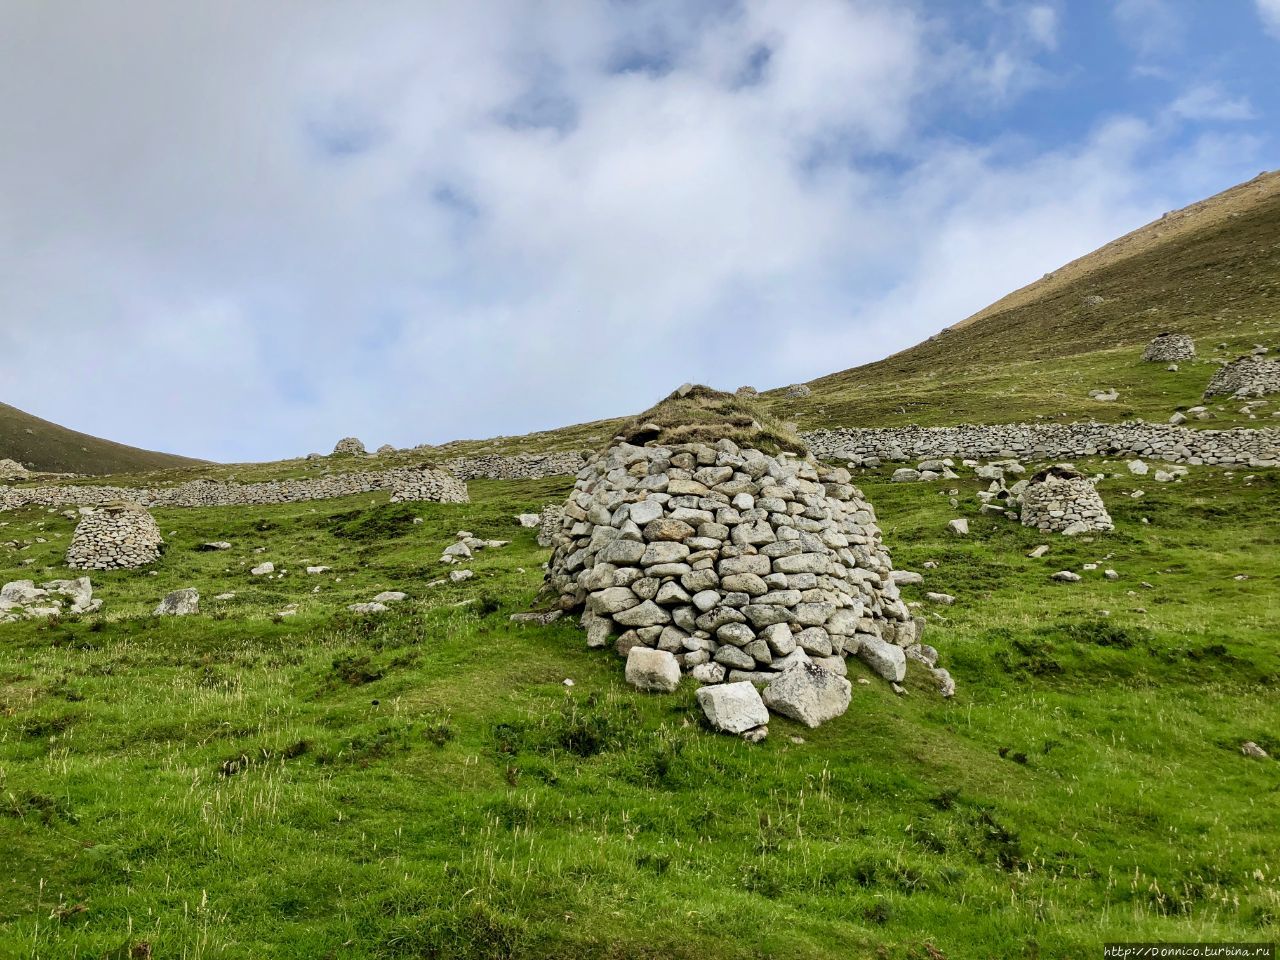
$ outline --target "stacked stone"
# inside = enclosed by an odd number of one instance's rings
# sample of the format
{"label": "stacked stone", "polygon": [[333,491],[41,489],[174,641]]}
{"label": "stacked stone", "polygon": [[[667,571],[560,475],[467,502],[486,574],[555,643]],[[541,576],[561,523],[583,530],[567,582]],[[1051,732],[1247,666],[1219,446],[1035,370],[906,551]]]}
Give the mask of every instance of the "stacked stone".
{"label": "stacked stone", "polygon": [[1055,466],[1034,474],[1022,492],[1021,525],[1051,532],[1060,532],[1068,536],[1092,532],[1112,531],[1115,527],[1093,481],[1074,470],[1063,466]]}
{"label": "stacked stone", "polygon": [[1244,355],[1225,365],[1213,375],[1204,393],[1205,398],[1223,395],[1239,397],[1256,397],[1280,392],[1280,362],[1268,360],[1258,355]]}
{"label": "stacked stone", "polygon": [[11,459],[5,458],[0,460],[0,478],[9,479],[25,478],[28,472],[25,466]]}
{"label": "stacked stone", "polygon": [[[617,633],[616,649],[625,655],[636,645],[671,652],[681,668],[703,683],[748,681],[764,686],[796,663],[812,663],[838,676],[846,673],[844,657],[856,654],[888,681],[903,680],[909,655],[933,668],[937,653],[919,643],[921,627],[900,598],[873,511],[843,469],[825,470],[810,460],[783,453],[776,457],[723,440],[716,444],[616,445],[580,471],[557,537],[546,577],[566,610],[581,608],[590,647],[603,647]],[[951,678],[938,671],[945,688]]]}
{"label": "stacked stone", "polygon": [[585,459],[583,453],[575,451],[540,454],[490,455],[477,457],[457,458],[446,461],[443,466],[456,476],[464,480],[481,478],[510,480],[539,479],[557,476],[572,476],[582,469]]}
{"label": "stacked stone", "polygon": [[1160,333],[1145,348],[1142,359],[1149,362],[1175,362],[1185,360],[1194,359],[1196,355],[1196,348],[1193,338],[1185,334],[1167,333]]}
{"label": "stacked stone", "polygon": [[1193,464],[1239,464],[1262,468],[1280,466],[1280,429],[1195,430],[1185,427],[1128,420],[1122,423],[1018,424],[967,425],[952,427],[845,428],[800,434],[813,453],[822,459],[842,459],[859,465],[881,460],[898,461],[940,458],[983,459],[1068,460],[1101,455],[1126,455]]}
{"label": "stacked stone", "polygon": [[793,384],[786,388],[784,396],[788,398],[802,398],[810,396],[812,392],[810,387],[804,384]]}
{"label": "stacked stone", "polygon": [[362,441],[355,437],[346,437],[337,442],[333,450],[331,455],[337,456],[341,455],[362,456],[367,455],[367,451]]}
{"label": "stacked stone", "polygon": [[549,504],[544,506],[540,514],[538,528],[537,543],[543,547],[549,547],[553,545],[563,525],[564,515],[564,507],[556,504]]}
{"label": "stacked stone", "polygon": [[741,397],[747,397],[749,398],[758,396],[758,390],[754,387],[749,385],[745,385],[740,387],[735,391],[735,395]]}
{"label": "stacked stone", "polygon": [[385,471],[331,475],[324,477],[240,484],[197,479],[176,486],[152,488],[129,488],[95,485],[59,485],[40,487],[9,487],[0,485],[0,510],[32,506],[52,507],[93,506],[124,500],[151,507],[180,508],[286,504],[336,498],[381,490],[397,491],[401,500],[423,500],[437,502],[469,502],[465,484],[447,472],[422,468],[398,468]]}
{"label": "stacked stone", "polygon": [[415,501],[420,502],[439,502],[462,503],[469,502],[469,494],[465,483],[448,472],[426,469],[403,471],[393,480],[391,502]]}
{"label": "stacked stone", "polygon": [[120,502],[105,506],[85,515],[76,527],[66,555],[66,562],[69,567],[81,569],[124,569],[140,567],[154,562],[159,558],[164,542],[156,522],[144,508],[135,503]]}

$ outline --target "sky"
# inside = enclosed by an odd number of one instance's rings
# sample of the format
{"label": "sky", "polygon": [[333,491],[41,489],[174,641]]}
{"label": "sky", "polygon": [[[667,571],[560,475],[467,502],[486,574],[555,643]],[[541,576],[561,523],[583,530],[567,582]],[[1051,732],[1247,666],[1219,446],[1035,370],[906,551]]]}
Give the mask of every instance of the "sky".
{"label": "sky", "polygon": [[344,435],[400,446],[521,433],[639,411],[686,381],[767,389],[849,368],[914,344],[1020,286],[1160,215],[1275,167],[1280,135],[1280,0],[484,0],[239,0],[178,4],[165,0],[0,0],[0,400],[77,430],[144,447],[224,461],[263,460],[327,451]]}

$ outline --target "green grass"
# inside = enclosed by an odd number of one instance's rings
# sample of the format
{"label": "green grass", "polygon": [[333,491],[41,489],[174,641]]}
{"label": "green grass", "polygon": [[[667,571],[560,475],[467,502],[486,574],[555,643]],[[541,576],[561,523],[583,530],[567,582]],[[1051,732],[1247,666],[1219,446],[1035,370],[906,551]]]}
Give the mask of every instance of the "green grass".
{"label": "green grass", "polygon": [[[933,589],[956,595],[954,607],[925,606],[927,634],[961,685],[954,701],[941,701],[918,675],[898,698],[883,683],[856,684],[850,712],[814,732],[777,718],[760,747],[703,730],[689,688],[672,697],[642,696],[624,687],[617,658],[587,649],[573,622],[513,627],[506,618],[534,601],[546,555],[511,517],[563,496],[569,481],[471,483],[472,504],[387,505],[384,495],[257,510],[157,511],[170,546],[152,576],[146,571],[94,575],[104,616],[0,627],[0,957],[127,957],[146,942],[155,957],[786,957],[1092,957],[1104,940],[1274,940],[1280,920],[1279,764],[1240,756],[1246,738],[1280,754],[1278,476],[1197,468],[1179,485],[1114,478],[1101,486],[1119,530],[1090,542],[1053,537],[1046,559],[1024,557],[1042,535],[976,513],[976,483],[892,485],[886,471],[861,478],[901,568],[924,570],[926,585],[903,590],[911,602]],[[3,539],[49,542],[0,553],[2,579],[55,577],[72,523],[56,514],[28,510],[1,517]],[[436,586],[439,552],[461,528],[513,544],[477,555],[471,582]],[[164,591],[194,584],[203,593],[200,616],[160,620],[147,616]],[[412,599],[381,618],[348,615],[344,605],[398,587]],[[1094,561],[1120,570],[1121,580],[1054,584],[1048,574]],[[247,568],[267,558],[290,572],[280,580],[252,579]],[[948,536],[947,519],[970,516],[970,538]],[[230,539],[231,552],[197,553],[196,543]],[[304,561],[335,567],[323,577],[303,575]]]}

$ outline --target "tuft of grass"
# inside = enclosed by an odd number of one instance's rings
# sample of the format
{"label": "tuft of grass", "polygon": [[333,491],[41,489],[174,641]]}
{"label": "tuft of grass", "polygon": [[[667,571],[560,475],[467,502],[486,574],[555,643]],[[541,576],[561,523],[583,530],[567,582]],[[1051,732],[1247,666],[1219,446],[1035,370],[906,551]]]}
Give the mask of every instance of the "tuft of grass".
{"label": "tuft of grass", "polygon": [[625,441],[638,445],[649,443],[668,444],[701,443],[713,444],[718,440],[727,438],[742,447],[751,447],[773,454],[784,451],[802,454],[808,449],[792,430],[749,399],[700,385],[676,391],[620,428],[618,433]]}

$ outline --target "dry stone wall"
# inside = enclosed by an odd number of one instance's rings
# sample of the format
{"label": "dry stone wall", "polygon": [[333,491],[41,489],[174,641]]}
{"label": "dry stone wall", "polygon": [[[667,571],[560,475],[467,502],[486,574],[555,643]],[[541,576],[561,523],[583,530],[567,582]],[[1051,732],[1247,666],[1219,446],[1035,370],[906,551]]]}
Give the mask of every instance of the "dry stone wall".
{"label": "dry stone wall", "polygon": [[[856,654],[884,679],[903,680],[909,656],[934,669],[935,651],[920,644],[922,626],[900,598],[874,513],[843,469],[830,470],[789,455],[775,457],[722,440],[715,447],[699,444],[641,447],[620,443],[582,469],[564,510],[546,577],[564,610],[581,609],[590,647],[606,646],[614,634],[620,654],[641,646],[662,651],[701,683],[748,681],[766,686],[797,664],[814,664],[835,675],[846,673],[844,658]],[[940,669],[936,674],[945,691],[951,680]]]}
{"label": "dry stone wall", "polygon": [[37,487],[13,487],[0,485],[0,510],[32,506],[48,507],[93,506],[119,501],[127,501],[150,507],[168,508],[283,504],[335,498],[380,490],[392,490],[394,500],[416,500],[438,502],[470,502],[465,483],[449,473],[433,470],[403,468],[388,471],[340,474],[317,478],[285,480],[243,484],[196,480],[170,487],[135,488],[95,485],[61,485]]}
{"label": "dry stone wall", "polygon": [[1280,466],[1280,429],[1195,430],[1183,427],[1137,421],[1109,424],[1101,423],[969,425],[954,427],[843,428],[801,434],[816,457],[862,463],[869,460],[904,461],[948,457],[976,459],[1017,458],[1032,460],[1064,460],[1101,455],[1128,455],[1193,464],[1238,464],[1259,467]]}
{"label": "dry stone wall", "polygon": [[493,455],[465,458],[456,458],[445,462],[443,466],[460,479],[467,480],[484,478],[509,480],[538,479],[556,476],[572,476],[582,469],[585,459],[582,453],[575,451],[541,454]]}

